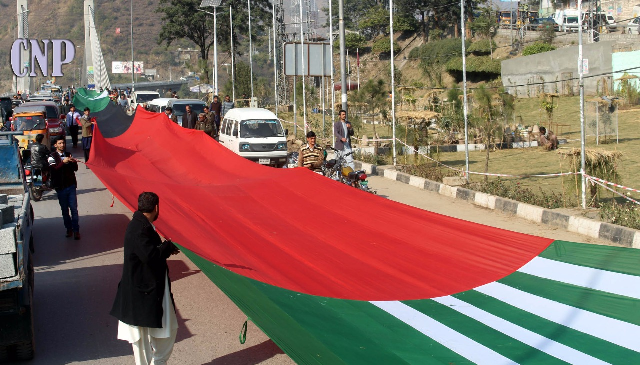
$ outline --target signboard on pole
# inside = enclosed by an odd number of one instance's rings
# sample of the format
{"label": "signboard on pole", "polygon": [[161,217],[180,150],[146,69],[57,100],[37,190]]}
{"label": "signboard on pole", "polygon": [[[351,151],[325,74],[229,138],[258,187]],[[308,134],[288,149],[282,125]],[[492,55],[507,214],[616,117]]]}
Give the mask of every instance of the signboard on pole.
{"label": "signboard on pole", "polygon": [[286,76],[303,76],[303,61],[304,63],[304,76],[319,76],[330,77],[332,66],[332,51],[329,43],[304,43],[304,61],[302,57],[303,49],[301,43],[284,43],[284,71]]}

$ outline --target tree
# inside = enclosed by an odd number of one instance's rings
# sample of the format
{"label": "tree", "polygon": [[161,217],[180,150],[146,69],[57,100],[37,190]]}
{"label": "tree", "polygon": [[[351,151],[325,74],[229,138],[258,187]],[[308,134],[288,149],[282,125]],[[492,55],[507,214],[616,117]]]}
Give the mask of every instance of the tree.
{"label": "tree", "polygon": [[[499,125],[497,122],[497,109],[493,102],[493,93],[482,85],[474,91],[473,96],[478,106],[475,117],[476,123],[476,128],[481,132],[483,141],[485,145],[486,156],[485,161],[485,167],[484,172],[488,174],[490,151],[490,146],[499,129]],[[485,182],[488,181],[488,175],[484,175]]]}
{"label": "tree", "polygon": [[368,10],[364,18],[359,23],[359,28],[363,35],[369,39],[373,38],[381,34],[386,36],[389,32],[389,11],[380,5],[378,5]]}
{"label": "tree", "polygon": [[[429,29],[445,29],[452,25],[455,27],[457,38],[457,30],[460,23],[460,8],[459,3],[452,3],[448,0],[399,0],[394,3],[398,8],[398,14],[416,14],[420,16],[419,24],[425,41],[429,38]],[[465,12],[469,19],[473,13],[484,0],[465,0]]]}
{"label": "tree", "polygon": [[[344,24],[345,29],[359,29],[359,25],[361,20],[366,17],[367,12],[378,5],[378,0],[344,0],[343,4]],[[332,1],[332,7],[333,25],[337,28],[339,19],[338,18],[339,12],[338,1]],[[329,25],[329,8],[322,8],[327,18],[327,22],[325,26]]]}
{"label": "tree", "polygon": [[[157,40],[158,45],[165,43],[168,48],[176,40],[187,39],[193,42],[200,51],[201,60],[209,60],[209,52],[214,43],[213,36],[213,16],[199,10],[200,0],[160,0],[156,12],[162,14],[162,27]],[[230,34],[229,5],[233,10],[234,23],[233,28],[235,54],[241,54],[238,50],[239,45],[246,44],[248,49],[248,11],[246,2],[237,0],[231,0],[224,3],[224,6],[218,7],[217,32],[219,52],[225,49],[230,53]],[[271,12],[272,8],[271,3],[267,0],[251,0],[252,30],[253,42],[261,42],[257,35],[264,31],[265,27],[270,26],[272,18]],[[205,81],[210,83],[210,68],[206,61],[202,70]],[[207,7],[207,11],[214,10]]]}
{"label": "tree", "polygon": [[[359,34],[355,33],[346,33],[345,36],[345,48],[350,51],[356,51],[356,49],[363,48],[366,43],[365,37]],[[340,47],[339,39],[334,42],[334,47],[337,51]]]}
{"label": "tree", "polygon": [[[373,126],[373,130],[374,136],[377,140],[376,122],[374,117],[384,109],[386,109],[387,91],[385,83],[382,79],[372,80],[374,79],[369,79],[365,85],[361,89],[359,93],[361,97],[368,105],[369,113],[374,115]],[[374,156],[377,156],[378,142],[374,142]]]}
{"label": "tree", "polygon": [[[386,53],[390,54],[391,50],[390,41],[388,37],[381,37],[381,38],[375,41],[371,49],[373,52],[378,53]],[[394,41],[394,52],[397,54],[400,50],[398,43]]]}
{"label": "tree", "polygon": [[493,39],[497,33],[497,24],[494,12],[489,8],[483,8],[480,16],[472,21],[470,27],[473,32],[478,34],[482,38],[490,40],[490,54],[492,59],[493,43]]}

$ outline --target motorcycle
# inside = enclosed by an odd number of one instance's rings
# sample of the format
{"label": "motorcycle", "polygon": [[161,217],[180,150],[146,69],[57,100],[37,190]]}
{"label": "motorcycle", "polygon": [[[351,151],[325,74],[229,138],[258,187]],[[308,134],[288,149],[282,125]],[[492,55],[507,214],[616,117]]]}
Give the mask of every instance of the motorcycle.
{"label": "motorcycle", "polygon": [[298,165],[298,157],[299,153],[297,152],[291,152],[287,154],[287,163],[282,167],[285,168],[296,168]]}
{"label": "motorcycle", "polygon": [[31,162],[24,165],[24,172],[26,181],[33,200],[37,201],[41,200],[43,194],[47,191],[52,190],[50,183],[50,175],[47,170],[43,172],[42,168],[32,166]]}
{"label": "motorcycle", "polygon": [[[352,154],[354,152],[350,152],[344,155],[338,154],[338,159],[331,159],[324,162],[322,167],[323,175],[328,177],[334,180],[339,181],[347,185],[352,186],[360,190],[376,194],[377,192],[369,188],[366,173],[362,170],[355,171],[355,170],[346,164],[346,157]],[[332,148],[333,151],[337,153],[338,151]]]}

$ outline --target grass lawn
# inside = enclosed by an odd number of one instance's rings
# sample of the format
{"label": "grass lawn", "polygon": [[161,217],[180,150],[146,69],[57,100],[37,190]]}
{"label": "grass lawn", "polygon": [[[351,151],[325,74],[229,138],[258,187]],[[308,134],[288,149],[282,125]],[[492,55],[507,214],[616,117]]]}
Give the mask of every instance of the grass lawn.
{"label": "grass lawn", "polygon": [[[566,139],[568,143],[561,145],[559,151],[546,151],[540,148],[497,150],[490,153],[489,172],[514,175],[545,174],[571,171],[570,161],[558,152],[564,149],[580,148],[580,129],[579,96],[573,97],[560,97],[555,100],[558,106],[554,111],[553,122],[565,125],[560,131],[554,130],[558,137]],[[596,145],[595,137],[587,137],[586,146],[590,149],[616,150],[622,152],[623,156],[618,165],[622,185],[640,189],[640,108],[618,111],[619,143],[615,144],[615,136],[604,144]],[[540,109],[540,98],[517,99],[515,115],[517,123],[527,126],[538,124],[546,125],[547,117]],[[575,188],[569,189],[570,184],[576,186],[573,177],[551,177],[549,178],[517,178],[520,184],[537,190],[539,185],[545,191],[549,189],[559,193],[575,194]],[[464,169],[465,161],[465,152],[444,152],[432,156],[448,166]],[[486,151],[471,151],[469,155],[470,171],[484,172]],[[321,114],[307,114],[308,121],[317,134],[321,135]],[[389,138],[391,134],[391,127],[380,126],[376,129],[381,138]],[[325,116],[325,132],[328,137],[325,142],[330,143],[331,127],[331,116]],[[373,134],[372,125],[368,124],[363,126],[360,135],[367,135],[370,139]],[[398,163],[413,163],[413,156],[398,156]],[[287,121],[293,121],[292,113],[281,113],[280,117]],[[481,181],[482,176],[472,175],[472,181]],[[297,138],[303,139],[303,132],[298,128]],[[631,193],[632,198],[640,199],[640,193]],[[284,125],[292,133],[294,128],[290,125]],[[302,127],[302,117],[298,117],[298,124]],[[390,155],[384,159],[391,164]],[[603,197],[612,196],[612,193],[605,193]]]}

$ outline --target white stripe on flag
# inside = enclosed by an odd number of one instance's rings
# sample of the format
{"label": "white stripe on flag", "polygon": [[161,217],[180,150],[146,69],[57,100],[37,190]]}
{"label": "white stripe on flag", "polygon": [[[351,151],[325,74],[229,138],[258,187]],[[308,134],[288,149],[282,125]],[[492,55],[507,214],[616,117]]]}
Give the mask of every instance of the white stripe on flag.
{"label": "white stripe on flag", "polygon": [[428,316],[398,301],[372,301],[371,303],[441,344],[471,361],[477,364],[497,365],[508,364],[518,364],[496,352],[476,342],[454,330],[440,323]]}
{"label": "white stripe on flag", "polygon": [[608,363],[540,335],[487,312],[456,298],[448,296],[433,299],[434,301],[447,306],[496,330],[506,335],[552,356],[572,364],[582,364],[586,365],[595,364],[603,365]]}
{"label": "white stripe on flag", "polygon": [[580,309],[525,292],[497,282],[493,282],[476,288],[474,290],[551,321],[635,351],[640,353],[640,327],[636,325]]}
{"label": "white stripe on flag", "polygon": [[611,293],[625,296],[633,298],[640,299],[640,277],[626,274],[618,273],[571,264],[561,262],[540,257],[536,257],[517,271],[543,278]]}

